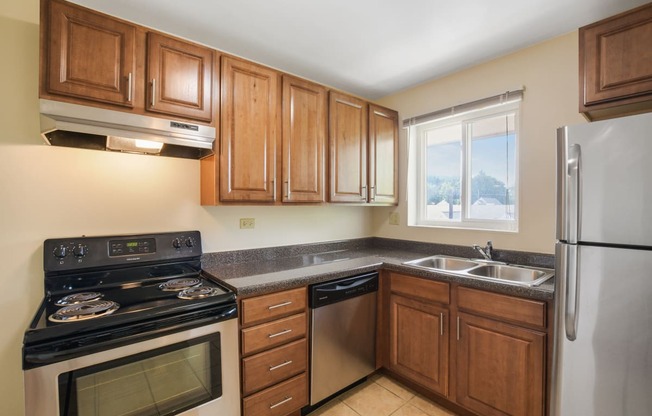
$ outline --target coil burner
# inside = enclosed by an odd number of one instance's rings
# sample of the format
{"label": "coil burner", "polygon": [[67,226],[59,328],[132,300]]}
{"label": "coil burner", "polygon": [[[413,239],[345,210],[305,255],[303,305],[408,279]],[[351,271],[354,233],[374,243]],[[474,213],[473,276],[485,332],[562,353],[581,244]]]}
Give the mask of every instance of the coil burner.
{"label": "coil burner", "polygon": [[170,280],[159,285],[159,289],[166,291],[177,291],[186,290],[191,288],[201,286],[201,281],[197,278],[180,278],[176,279]]}
{"label": "coil burner", "polygon": [[55,306],[65,306],[78,304],[87,302],[101,299],[104,296],[100,293],[96,292],[82,292],[73,294],[64,297],[55,302]]}
{"label": "coil burner", "polygon": [[68,322],[84,320],[96,318],[103,316],[109,315],[116,311],[120,306],[115,302],[106,300],[93,300],[87,302],[66,306],[60,309],[49,317],[48,319],[53,322]]}
{"label": "coil burner", "polygon": [[182,291],[177,294],[180,299],[189,299],[187,300],[200,299],[215,296],[223,292],[215,288],[211,287],[198,287],[193,287]]}

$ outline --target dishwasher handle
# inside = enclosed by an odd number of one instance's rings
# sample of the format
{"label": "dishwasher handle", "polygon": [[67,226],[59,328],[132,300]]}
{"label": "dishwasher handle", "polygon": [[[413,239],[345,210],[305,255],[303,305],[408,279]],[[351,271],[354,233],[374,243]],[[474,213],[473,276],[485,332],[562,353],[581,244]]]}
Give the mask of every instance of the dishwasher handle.
{"label": "dishwasher handle", "polygon": [[314,309],[351,298],[378,291],[378,272],[373,272],[365,274],[346,278],[311,286],[310,291],[310,308]]}

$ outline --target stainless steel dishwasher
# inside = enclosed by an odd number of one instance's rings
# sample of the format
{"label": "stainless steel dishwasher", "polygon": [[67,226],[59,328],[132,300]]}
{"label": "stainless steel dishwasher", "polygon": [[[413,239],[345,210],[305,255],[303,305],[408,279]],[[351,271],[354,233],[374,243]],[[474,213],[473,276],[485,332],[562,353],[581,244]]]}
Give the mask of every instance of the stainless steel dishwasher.
{"label": "stainless steel dishwasher", "polygon": [[337,392],[372,373],[375,369],[376,310],[378,285],[378,272],[373,272],[311,286],[309,302],[311,310],[311,372],[310,405],[314,405]]}

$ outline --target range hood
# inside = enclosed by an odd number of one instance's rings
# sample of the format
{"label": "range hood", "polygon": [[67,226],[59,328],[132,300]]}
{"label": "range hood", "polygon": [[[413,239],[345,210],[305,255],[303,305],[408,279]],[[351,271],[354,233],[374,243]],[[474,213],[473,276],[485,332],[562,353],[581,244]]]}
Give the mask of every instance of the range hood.
{"label": "range hood", "polygon": [[110,110],[44,99],[40,99],[41,127],[41,135],[49,145],[146,154],[164,156],[198,159],[213,154],[212,147],[216,134],[216,128],[201,125]]}

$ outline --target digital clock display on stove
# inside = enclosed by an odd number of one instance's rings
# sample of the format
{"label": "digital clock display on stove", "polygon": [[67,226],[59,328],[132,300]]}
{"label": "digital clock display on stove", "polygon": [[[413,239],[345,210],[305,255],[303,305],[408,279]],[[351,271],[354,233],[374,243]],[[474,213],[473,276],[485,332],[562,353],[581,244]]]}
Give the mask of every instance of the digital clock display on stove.
{"label": "digital clock display on stove", "polygon": [[156,252],[156,246],[155,239],[151,238],[142,238],[144,239],[128,240],[109,240],[109,256],[113,257],[118,256],[146,254],[151,254]]}

